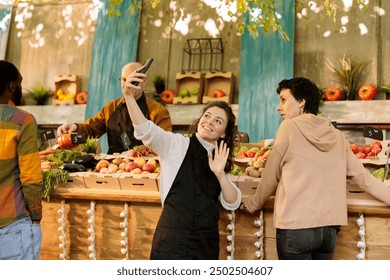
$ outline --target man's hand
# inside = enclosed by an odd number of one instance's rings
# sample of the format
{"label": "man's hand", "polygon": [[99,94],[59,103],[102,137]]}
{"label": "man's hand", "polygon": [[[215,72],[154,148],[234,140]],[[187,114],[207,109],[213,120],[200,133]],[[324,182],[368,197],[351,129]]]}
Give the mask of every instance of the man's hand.
{"label": "man's hand", "polygon": [[64,123],[64,124],[58,127],[57,131],[57,135],[59,135],[63,134],[72,133],[77,131],[77,125],[73,123]]}

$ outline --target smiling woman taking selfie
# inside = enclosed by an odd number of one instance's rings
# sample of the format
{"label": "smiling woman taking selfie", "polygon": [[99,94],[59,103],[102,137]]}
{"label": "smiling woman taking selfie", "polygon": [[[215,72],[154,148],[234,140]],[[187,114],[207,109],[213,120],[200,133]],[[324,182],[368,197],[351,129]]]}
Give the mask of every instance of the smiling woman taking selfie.
{"label": "smiling woman taking selfie", "polygon": [[229,105],[225,102],[214,102],[209,104],[204,108],[202,116],[194,122],[191,137],[186,137],[181,134],[165,131],[146,119],[137,105],[134,96],[140,88],[133,83],[142,81],[145,74],[135,71],[127,77],[126,83],[127,88],[124,94],[129,114],[134,125],[134,134],[136,138],[142,140],[144,144],[152,147],[159,156],[161,165],[160,186],[161,198],[163,209],[154,235],[150,259],[167,259],[188,260],[195,259],[202,260],[219,258],[219,235],[218,226],[220,205],[229,210],[237,209],[241,201],[241,192],[231,180],[228,173],[233,168],[232,155],[235,117]]}

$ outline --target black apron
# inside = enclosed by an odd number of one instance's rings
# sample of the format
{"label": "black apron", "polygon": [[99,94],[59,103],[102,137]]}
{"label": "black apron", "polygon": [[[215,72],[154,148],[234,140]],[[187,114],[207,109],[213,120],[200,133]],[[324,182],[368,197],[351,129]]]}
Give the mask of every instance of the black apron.
{"label": "black apron", "polygon": [[[108,145],[108,154],[119,153],[129,150],[135,146],[142,145],[142,141],[135,139],[134,134],[134,130],[132,122],[129,115],[127,107],[125,102],[123,101],[111,115],[108,121],[107,133]],[[146,101],[146,97],[143,93],[142,95],[137,101],[137,103],[146,118],[150,120],[150,117]],[[126,132],[130,145],[127,147],[125,147],[121,137],[124,132]]]}
{"label": "black apron", "polygon": [[219,258],[219,234],[218,227],[220,204],[218,197],[221,191],[219,183],[216,177],[209,167],[207,152],[195,136],[191,136],[189,148],[182,164],[170,190],[164,202],[164,207],[157,226],[153,241],[151,255],[151,259],[195,259],[202,260]]}

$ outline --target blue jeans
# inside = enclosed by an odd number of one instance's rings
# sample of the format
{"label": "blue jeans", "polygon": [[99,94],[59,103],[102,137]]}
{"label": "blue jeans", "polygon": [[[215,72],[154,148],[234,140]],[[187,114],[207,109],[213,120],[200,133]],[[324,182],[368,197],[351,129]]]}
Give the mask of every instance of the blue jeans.
{"label": "blue jeans", "polygon": [[337,232],[337,228],[334,226],[326,226],[322,227],[292,230],[286,229],[277,229],[276,234],[277,248],[278,258],[281,260],[332,260],[334,251],[336,246]]}
{"label": "blue jeans", "polygon": [[0,229],[0,260],[39,260],[42,239],[42,235],[41,228],[40,224],[32,224],[30,217],[25,217],[7,226]]}

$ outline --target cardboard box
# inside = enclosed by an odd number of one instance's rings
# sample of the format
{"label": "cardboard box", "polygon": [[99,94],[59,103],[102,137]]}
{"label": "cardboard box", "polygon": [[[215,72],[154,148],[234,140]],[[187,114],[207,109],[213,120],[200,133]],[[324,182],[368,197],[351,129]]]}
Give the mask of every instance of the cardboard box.
{"label": "cardboard box", "polygon": [[121,187],[122,190],[139,191],[158,191],[157,182],[157,178],[159,175],[158,173],[140,174],[132,174],[127,172],[120,174],[119,180]]}
{"label": "cardboard box", "polygon": [[64,188],[86,188],[85,182],[84,179],[85,172],[71,172],[70,174],[69,172],[69,177],[66,184],[61,183],[57,186],[55,187]]}
{"label": "cardboard box", "polygon": [[107,174],[98,173],[94,172],[85,172],[84,179],[86,188],[101,189],[103,189],[120,190],[121,188],[119,180],[119,175],[120,177],[121,173]]}
{"label": "cardboard box", "polygon": [[251,177],[247,175],[240,175],[238,179],[238,186],[242,193],[242,195],[252,195],[256,192],[258,184],[261,180],[261,178],[257,178]]}
{"label": "cardboard box", "polygon": [[[172,104],[202,104],[202,97],[204,86],[204,75],[200,72],[182,72],[176,74],[176,87],[175,96]],[[187,89],[190,94],[195,87],[199,89],[197,96],[192,96],[184,98],[180,97],[181,90]]]}
{"label": "cardboard box", "polygon": [[73,105],[74,103],[74,97],[73,99],[63,100],[58,100],[57,95],[57,90],[62,89],[65,94],[74,94],[76,95],[80,90],[80,80],[78,76],[76,75],[59,75],[55,77],[55,92],[53,100],[53,105]]}
{"label": "cardboard box", "polygon": [[[210,72],[206,73],[205,80],[205,89],[203,95],[202,103],[205,104],[217,100],[221,100],[231,104],[233,100],[233,94],[234,78],[232,72]],[[223,91],[225,94],[225,96],[216,98],[211,96],[214,90],[218,90],[218,89]]]}

